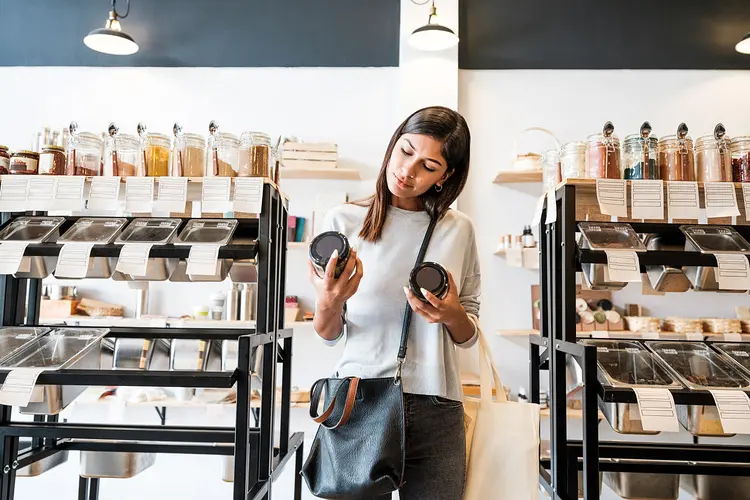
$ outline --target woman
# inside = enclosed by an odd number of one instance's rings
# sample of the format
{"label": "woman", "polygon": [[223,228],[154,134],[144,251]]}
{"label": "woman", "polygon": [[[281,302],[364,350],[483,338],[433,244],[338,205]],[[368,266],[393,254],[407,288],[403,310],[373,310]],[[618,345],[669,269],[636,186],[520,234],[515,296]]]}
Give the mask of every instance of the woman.
{"label": "woman", "polygon": [[[455,349],[472,347],[477,338],[480,285],[480,276],[474,230],[468,217],[449,208],[463,189],[469,172],[470,134],[464,118],[454,111],[440,106],[418,110],[403,122],[391,139],[377,180],[376,193],[363,202],[341,205],[327,214],[324,230],[335,230],[345,234],[354,248],[344,271],[337,280],[333,276],[337,256],[334,251],[323,277],[319,277],[310,263],[310,277],[315,286],[317,296],[314,326],[316,333],[331,345],[346,336],[345,350],[337,368],[337,377],[351,376],[372,378],[393,376],[397,369],[397,359],[405,300],[416,313],[411,320],[407,354],[402,373],[406,422],[406,463],[403,486],[399,492],[401,500],[461,500],[465,480],[465,438],[463,422],[462,388]],[[424,260],[440,263],[449,273],[449,290],[442,300],[422,290],[429,303],[420,302],[405,286],[432,216],[438,220]]]}

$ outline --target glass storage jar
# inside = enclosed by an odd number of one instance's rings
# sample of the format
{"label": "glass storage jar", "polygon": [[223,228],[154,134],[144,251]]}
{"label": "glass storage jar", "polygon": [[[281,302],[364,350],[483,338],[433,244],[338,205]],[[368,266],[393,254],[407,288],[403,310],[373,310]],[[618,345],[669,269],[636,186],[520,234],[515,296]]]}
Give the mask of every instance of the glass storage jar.
{"label": "glass storage jar", "polygon": [[555,149],[544,152],[542,159],[543,175],[545,190],[554,189],[561,180],[561,176],[559,156],[559,151]]}
{"label": "glass storage jar", "polygon": [[750,136],[743,136],[732,139],[731,151],[733,180],[735,182],[750,182]]}
{"label": "glass storage jar", "polygon": [[561,176],[563,180],[570,178],[584,178],[586,169],[586,144],[582,142],[571,142],[564,145],[560,156]]}
{"label": "glass storage jar", "polygon": [[163,134],[150,132],[145,134],[141,143],[142,156],[145,164],[144,171],[146,176],[154,177],[169,176],[169,162],[171,146],[171,141],[169,137]]}
{"label": "glass storage jar", "polygon": [[115,132],[113,135],[110,131],[111,135],[105,139],[104,167],[103,168],[104,175],[118,176],[122,177],[135,176],[144,176],[144,170],[140,145],[140,141],[137,136]]}
{"label": "glass storage jar", "polygon": [[171,165],[171,175],[175,176],[190,177],[203,177],[205,172],[206,152],[206,144],[205,139],[202,135],[190,133],[176,135],[172,150]]}
{"label": "glass storage jar", "polygon": [[42,147],[39,160],[38,173],[41,175],[65,175],[66,169],[66,158],[64,148],[60,146],[50,145],[46,145]]}
{"label": "glass storage jar", "polygon": [[10,157],[9,151],[7,146],[0,145],[0,175],[4,175],[9,173]]}
{"label": "glass storage jar", "polygon": [[236,177],[239,167],[239,141],[235,135],[227,133],[215,132],[208,139],[206,159],[206,176]]}
{"label": "glass storage jar", "polygon": [[19,150],[21,151],[14,152],[10,159],[9,168],[9,174],[21,174],[32,175],[38,173],[39,153],[28,150]]}
{"label": "glass storage jar", "polygon": [[95,134],[86,132],[72,132],[68,144],[67,164],[66,175],[100,176],[102,172],[102,154],[103,142],[101,138]]}
{"label": "glass storage jar", "polygon": [[658,141],[656,137],[644,137],[638,134],[634,134],[626,137],[623,146],[623,153],[622,178],[634,180],[651,179],[660,179],[657,163],[657,155]]}
{"label": "glass storage jar", "polygon": [[695,169],[693,147],[693,140],[687,136],[682,138],[675,135],[661,137],[658,143],[658,170],[661,174],[661,178],[668,181],[695,181]]}
{"label": "glass storage jar", "polygon": [[620,143],[619,139],[616,135],[594,134],[588,137],[586,145],[585,172],[585,177],[595,179],[599,178],[618,179],[621,177],[620,166],[621,160]]}
{"label": "glass storage jar", "polygon": [[731,141],[724,138],[718,139],[712,135],[707,135],[697,138],[695,146],[696,180],[700,182],[731,182],[733,177],[732,172]]}
{"label": "glass storage jar", "polygon": [[271,177],[272,148],[270,137],[263,132],[244,132],[240,137],[239,156],[239,170],[238,175],[244,177]]}

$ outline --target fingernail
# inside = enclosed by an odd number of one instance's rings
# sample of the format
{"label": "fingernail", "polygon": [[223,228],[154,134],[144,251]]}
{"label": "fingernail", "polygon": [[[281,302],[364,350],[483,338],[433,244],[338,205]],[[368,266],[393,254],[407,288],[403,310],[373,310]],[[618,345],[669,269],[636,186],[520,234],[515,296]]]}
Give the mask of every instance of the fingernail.
{"label": "fingernail", "polygon": [[331,255],[329,260],[332,259],[334,259],[338,257],[338,250],[336,249],[335,248]]}
{"label": "fingernail", "polygon": [[406,296],[407,295],[408,297],[409,291],[404,285],[403,290]]}
{"label": "fingernail", "polygon": [[420,288],[420,291],[422,295],[426,298],[428,293],[424,288]]}

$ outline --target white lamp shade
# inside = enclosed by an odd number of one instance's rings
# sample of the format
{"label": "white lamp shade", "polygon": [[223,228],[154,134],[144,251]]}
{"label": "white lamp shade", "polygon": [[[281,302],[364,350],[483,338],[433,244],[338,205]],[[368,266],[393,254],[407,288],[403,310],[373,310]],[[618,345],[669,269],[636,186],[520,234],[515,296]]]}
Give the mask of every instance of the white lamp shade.
{"label": "white lamp shade", "polygon": [[458,44],[459,40],[457,35],[450,29],[444,26],[437,24],[427,24],[415,30],[409,37],[409,44],[416,49],[426,51],[439,51],[448,49]]}
{"label": "white lamp shade", "polygon": [[130,55],[136,53],[139,48],[136,42],[128,35],[120,31],[103,28],[94,30],[87,35],[83,40],[86,45],[93,50],[107,54],[118,55]]}
{"label": "white lamp shade", "polygon": [[736,44],[735,48],[737,52],[744,54],[750,54],[750,33],[748,33],[741,41]]}

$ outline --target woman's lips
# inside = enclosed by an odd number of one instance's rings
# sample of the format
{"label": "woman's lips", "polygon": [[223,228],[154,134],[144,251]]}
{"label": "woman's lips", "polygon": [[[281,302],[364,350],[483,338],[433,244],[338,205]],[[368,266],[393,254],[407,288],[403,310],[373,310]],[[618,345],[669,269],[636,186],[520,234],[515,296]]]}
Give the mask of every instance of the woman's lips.
{"label": "woman's lips", "polygon": [[401,178],[398,175],[394,174],[398,186],[403,189],[408,189],[412,187],[411,185],[407,183]]}

